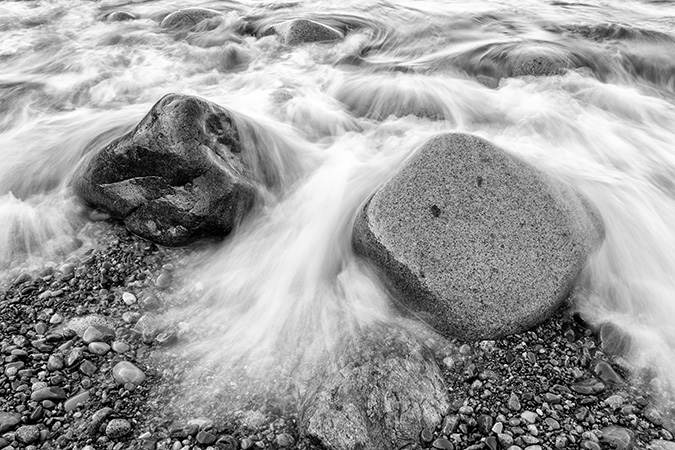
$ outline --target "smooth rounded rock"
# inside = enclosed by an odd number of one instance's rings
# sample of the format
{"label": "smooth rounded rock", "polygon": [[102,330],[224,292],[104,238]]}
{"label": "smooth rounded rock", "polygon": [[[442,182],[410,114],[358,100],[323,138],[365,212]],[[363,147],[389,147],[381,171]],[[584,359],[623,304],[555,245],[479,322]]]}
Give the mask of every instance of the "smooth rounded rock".
{"label": "smooth rounded rock", "polygon": [[88,350],[92,353],[100,356],[104,355],[110,351],[111,347],[110,345],[104,342],[93,342],[88,345]]}
{"label": "smooth rounded rock", "polygon": [[123,385],[127,383],[131,383],[137,386],[141,384],[145,379],[145,374],[137,367],[133,364],[127,361],[121,361],[114,366],[112,370],[113,376],[115,380],[118,384]]}
{"label": "smooth rounded rock", "polygon": [[106,436],[111,439],[115,440],[123,438],[129,435],[132,431],[132,427],[129,421],[125,419],[111,419],[106,426],[105,431]]}
{"label": "smooth rounded rock", "polygon": [[34,391],[31,395],[31,400],[38,402],[45,400],[59,401],[66,398],[66,393],[62,388],[58,387],[47,387]]}
{"label": "smooth rounded rock", "polygon": [[163,19],[160,25],[161,28],[176,30],[193,28],[203,21],[212,18],[221,16],[221,13],[212,9],[196,7],[192,7],[188,8],[184,8],[169,14]]}
{"label": "smooth rounded rock", "polygon": [[294,19],[275,25],[274,30],[284,44],[289,45],[295,45],[307,43],[332,41],[341,39],[344,37],[342,33],[336,29],[312,20],[302,19]]}
{"label": "smooth rounded rock", "polygon": [[124,292],[122,296],[122,301],[127,305],[132,305],[136,303],[137,299],[135,295],[129,292]]}
{"label": "smooth rounded rock", "polygon": [[71,397],[64,402],[64,409],[66,412],[70,412],[76,409],[79,405],[84,403],[88,401],[91,395],[88,390],[79,393]]}
{"label": "smooth rounded rock", "polygon": [[87,328],[84,332],[82,336],[83,341],[88,344],[93,342],[100,341],[104,342],[112,339],[115,335],[113,330],[104,326],[98,325],[92,325]]}
{"label": "smooth rounded rock", "polygon": [[4,434],[5,432],[10,431],[16,427],[21,421],[21,414],[9,412],[0,411],[0,435]]}
{"label": "smooth rounded rock", "polygon": [[105,16],[105,20],[109,22],[129,21],[138,19],[140,17],[137,15],[129,12],[123,11],[113,11]]}
{"label": "smooth rounded rock", "polygon": [[370,260],[391,280],[402,312],[418,317],[446,335],[467,339],[492,339],[526,330],[549,318],[565,299],[590,254],[598,248],[604,237],[604,227],[598,211],[583,197],[566,184],[481,138],[472,135],[451,133],[436,136],[427,141],[405,165],[374,194],[359,214],[354,226],[353,245],[356,253]]}
{"label": "smooth rounded rock", "polygon": [[632,450],[635,445],[635,436],[634,432],[626,428],[618,426],[610,426],[602,429],[602,437],[601,441],[607,444],[611,448],[618,450]]}

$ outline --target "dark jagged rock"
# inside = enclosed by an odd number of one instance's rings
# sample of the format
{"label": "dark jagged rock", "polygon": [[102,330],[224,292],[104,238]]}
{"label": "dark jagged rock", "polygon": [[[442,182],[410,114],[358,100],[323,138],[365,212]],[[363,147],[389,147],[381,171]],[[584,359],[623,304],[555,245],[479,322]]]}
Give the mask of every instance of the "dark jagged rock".
{"label": "dark jagged rock", "polygon": [[196,97],[174,94],[169,94],[160,100],[133,130],[97,152],[79,171],[73,181],[74,190],[87,204],[104,210],[113,216],[124,220],[126,227],[132,232],[162,245],[173,246],[183,245],[201,237],[227,235],[248,213],[260,199],[261,193],[267,188],[274,190],[288,171],[281,171],[279,161],[290,156],[276,153],[277,139],[262,128],[218,105]]}
{"label": "dark jagged rock", "polygon": [[336,29],[331,27],[311,20],[303,19],[293,19],[274,26],[273,30],[279,37],[284,44],[292,46],[307,43],[332,41],[341,39],[344,37],[342,33]]}
{"label": "dark jagged rock", "polygon": [[191,8],[184,8],[169,14],[161,21],[160,26],[162,28],[174,30],[184,30],[194,28],[201,22],[208,19],[221,16],[221,12],[206,8],[193,7]]}
{"label": "dark jagged rock", "polygon": [[403,448],[407,445],[417,446],[421,432],[426,429],[434,430],[450,406],[442,375],[430,351],[403,327],[389,326],[373,326],[360,336],[348,340],[336,357],[325,364],[313,380],[303,401],[300,424],[305,434],[321,441],[322,445],[334,450],[381,449]]}
{"label": "dark jagged rock", "polygon": [[398,292],[401,310],[419,317],[445,334],[466,339],[490,339],[526,330],[547,319],[567,296],[588,256],[600,245],[604,236],[602,220],[594,207],[566,184],[546,174],[481,138],[463,134],[443,134],[430,139],[402,169],[375,193],[357,217],[353,240],[355,251],[370,260],[382,270]]}

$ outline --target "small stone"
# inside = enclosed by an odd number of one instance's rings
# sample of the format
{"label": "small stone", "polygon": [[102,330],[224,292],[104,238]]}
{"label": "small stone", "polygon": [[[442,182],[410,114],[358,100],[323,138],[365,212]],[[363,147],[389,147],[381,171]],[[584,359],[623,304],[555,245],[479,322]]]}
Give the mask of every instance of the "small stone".
{"label": "small stone", "polygon": [[497,438],[493,437],[495,436],[490,436],[486,439],[485,443],[490,450],[497,450],[498,446],[497,443]]}
{"label": "small stone", "polygon": [[78,347],[76,347],[71,350],[68,354],[65,362],[67,367],[71,367],[75,365],[82,357],[82,349]]}
{"label": "small stone", "polygon": [[89,360],[85,360],[80,364],[79,369],[79,371],[84,374],[88,376],[90,376],[94,374],[98,370],[97,366],[90,361]]}
{"label": "small stone", "polygon": [[47,365],[47,370],[52,372],[54,371],[62,370],[65,364],[62,355],[53,354],[48,358]]}
{"label": "small stone", "polygon": [[64,402],[64,411],[69,412],[74,411],[79,405],[88,401],[90,396],[89,391],[86,390],[76,395],[71,397]]}
{"label": "small stone", "polygon": [[199,431],[196,437],[197,442],[204,445],[210,445],[216,442],[216,436],[208,431],[202,431]]}
{"label": "small stone", "polygon": [[0,411],[0,435],[4,434],[5,432],[10,431],[16,427],[21,421],[21,414]]}
{"label": "small stone", "polygon": [[32,278],[30,274],[26,272],[23,272],[15,279],[13,285],[18,286],[32,280]]}
{"label": "small stone", "polygon": [[448,436],[452,435],[456,431],[460,421],[459,416],[452,414],[454,415],[449,415],[444,418],[442,423],[441,434]]}
{"label": "small stone", "polygon": [[659,426],[663,425],[664,421],[663,416],[660,411],[652,407],[645,408],[643,412],[644,417],[651,423],[654,425]]}
{"label": "small stone", "polygon": [[438,438],[432,443],[432,447],[435,449],[442,450],[454,450],[454,446],[451,442],[444,438]]}
{"label": "small stone", "polygon": [[527,422],[531,424],[533,424],[538,420],[538,416],[535,412],[529,411],[523,411],[525,412],[521,413],[521,418],[525,420]]}
{"label": "small stone", "polygon": [[275,438],[275,442],[278,446],[283,448],[290,447],[294,445],[294,440],[292,436],[286,433],[282,433]]}
{"label": "small stone", "polygon": [[98,433],[99,429],[102,424],[113,412],[112,408],[105,407],[96,411],[92,416],[87,427],[88,435],[94,436]]}
{"label": "small stone", "polygon": [[137,367],[131,363],[127,361],[123,361],[116,364],[113,368],[113,376],[117,383],[121,385],[128,383],[132,383],[137,386],[141,384],[145,379],[145,374]]}
{"label": "small stone", "polygon": [[508,403],[508,405],[509,409],[513,411],[518,411],[521,409],[521,405],[518,396],[514,393],[513,392],[509,398]]}
{"label": "small stone", "polygon": [[556,394],[547,392],[543,394],[543,397],[546,402],[552,405],[561,403],[561,396]]}
{"label": "small stone", "polygon": [[648,450],[675,450],[675,442],[661,439],[658,439],[651,441],[649,445],[648,446]]}
{"label": "small stone", "polygon": [[31,400],[38,402],[45,400],[59,401],[65,399],[66,395],[65,391],[61,388],[57,387],[47,387],[34,391],[31,395]]}
{"label": "small stone", "polygon": [[110,345],[104,342],[93,342],[88,345],[88,350],[92,353],[100,356],[104,355],[110,351],[111,347]]}
{"label": "small stone", "polygon": [[132,429],[130,422],[125,419],[118,419],[120,418],[110,420],[107,425],[105,431],[107,437],[116,440],[122,438],[130,434]]}
{"label": "small stone", "polygon": [[420,438],[422,442],[426,444],[430,444],[434,439],[433,434],[433,430],[429,429],[430,428],[427,428],[423,429],[420,435]]}
{"label": "small stone", "polygon": [[623,404],[624,400],[620,395],[613,395],[609,397],[604,401],[607,406],[613,409],[617,409],[621,408],[622,404]]}
{"label": "small stone", "polygon": [[581,422],[585,420],[589,413],[589,409],[585,406],[581,406],[575,410],[574,415],[577,420]]}
{"label": "small stone", "polygon": [[102,341],[104,342],[110,340],[115,337],[114,331],[107,327],[100,325],[93,325],[88,327],[85,331],[82,336],[83,341],[88,344],[89,343],[98,341]]}
{"label": "small stone", "polygon": [[217,439],[216,446],[217,450],[239,450],[239,444],[236,439],[231,435],[224,435]]}
{"label": "small stone", "polygon": [[137,299],[135,295],[129,292],[124,292],[122,295],[122,301],[127,305],[132,305],[136,303]]}
{"label": "small stone", "polygon": [[582,449],[589,450],[602,450],[600,445],[597,443],[593,441],[589,440],[584,440],[586,441],[582,441],[581,446]]}
{"label": "small stone", "polygon": [[617,373],[611,365],[604,361],[599,361],[592,370],[600,379],[606,383],[622,384],[624,381],[622,377]]}
{"label": "small stone", "polygon": [[575,392],[584,395],[594,395],[603,392],[606,388],[605,384],[598,380],[594,378],[590,378],[574,383],[570,388]]}
{"label": "small stone", "polygon": [[478,417],[477,423],[478,429],[481,434],[486,435],[490,434],[492,426],[493,426],[494,422],[493,418],[489,415],[483,414]]}
{"label": "small stone", "polygon": [[248,438],[244,438],[241,442],[241,449],[244,450],[250,449],[254,445],[252,440]]}
{"label": "small stone", "polygon": [[177,342],[177,337],[176,333],[170,332],[162,332],[157,335],[155,339],[158,344],[162,346],[168,346],[173,344]]}
{"label": "small stone", "polygon": [[504,433],[500,433],[496,435],[499,442],[503,447],[508,448],[513,445],[514,440],[512,436]]}
{"label": "small stone", "polygon": [[557,430],[561,428],[561,427],[558,421],[550,417],[547,417],[544,421],[544,422],[548,427],[551,430]]}
{"label": "small stone", "polygon": [[111,346],[113,351],[117,353],[123,353],[128,352],[130,348],[129,344],[123,341],[114,341]]}
{"label": "small stone", "polygon": [[34,328],[36,333],[39,335],[45,335],[48,329],[48,325],[43,322],[39,322],[37,323],[36,323]]}
{"label": "small stone", "polygon": [[15,433],[15,439],[19,442],[25,444],[30,444],[36,442],[40,439],[40,428],[35,425],[25,425],[20,427],[19,427]]}
{"label": "small stone", "polygon": [[155,284],[157,288],[161,289],[165,289],[169,287],[171,283],[172,279],[172,276],[170,272],[162,272],[157,278]]}
{"label": "small stone", "polygon": [[453,357],[449,356],[443,359],[443,363],[446,368],[450,370],[451,370],[454,368],[455,364],[455,360]]}
{"label": "small stone", "polygon": [[136,311],[129,311],[122,314],[122,320],[126,323],[130,324],[134,324],[138,322],[141,317],[140,313]]}
{"label": "small stone", "polygon": [[602,441],[610,445],[608,446],[617,450],[632,450],[635,444],[635,435],[631,430],[618,426],[610,426],[602,429]]}

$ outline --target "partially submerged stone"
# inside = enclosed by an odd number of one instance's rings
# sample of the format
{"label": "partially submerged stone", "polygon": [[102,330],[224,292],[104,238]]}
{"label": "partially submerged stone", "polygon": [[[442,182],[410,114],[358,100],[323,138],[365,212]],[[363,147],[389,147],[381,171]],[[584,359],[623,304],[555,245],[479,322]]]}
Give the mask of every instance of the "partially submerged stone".
{"label": "partially submerged stone", "polygon": [[435,430],[450,407],[442,374],[430,350],[420,343],[416,337],[404,328],[392,325],[376,325],[364,331],[362,335],[347,339],[342,347],[334,352],[330,360],[323,365],[317,376],[313,377],[301,407],[300,427],[306,435],[319,440],[324,446],[333,450],[355,450],[360,449],[385,450],[418,444],[421,431],[428,429]]}
{"label": "partially submerged stone", "polygon": [[133,13],[128,12],[124,11],[113,11],[104,17],[106,21],[111,22],[128,21],[135,20],[139,18],[139,16]]}
{"label": "partially submerged stone", "polygon": [[465,339],[491,339],[526,330],[544,321],[557,309],[569,292],[588,257],[602,243],[604,228],[599,213],[588,201],[563,182],[546,174],[481,138],[464,134],[442,134],[426,142],[400,171],[375,193],[357,217],[353,240],[355,251],[373,262],[393,284],[402,311],[415,315],[445,334]]}
{"label": "partially submerged stone", "polygon": [[312,20],[304,19],[295,19],[286,21],[274,26],[274,31],[283,43],[290,46],[307,43],[333,41],[342,39],[344,36],[339,30]]}
{"label": "partially submerged stone", "polygon": [[189,8],[184,8],[169,14],[161,21],[160,26],[162,28],[174,30],[181,30],[194,28],[201,22],[208,19],[221,16],[221,13],[212,9],[196,7],[191,7]]}
{"label": "partially submerged stone", "polygon": [[158,101],[134,129],[97,152],[80,168],[73,181],[74,190],[84,202],[122,220],[130,231],[142,237],[167,246],[184,245],[202,237],[227,235],[251,211],[268,189],[274,191],[290,170],[280,168],[293,156],[281,153],[284,149],[280,139],[252,122],[214,103],[193,96],[170,94]]}

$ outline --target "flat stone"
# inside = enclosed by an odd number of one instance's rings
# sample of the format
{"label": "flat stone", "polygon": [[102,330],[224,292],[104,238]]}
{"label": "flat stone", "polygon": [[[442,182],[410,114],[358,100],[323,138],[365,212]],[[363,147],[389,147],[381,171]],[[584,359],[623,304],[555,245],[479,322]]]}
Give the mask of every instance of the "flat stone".
{"label": "flat stone", "polygon": [[473,135],[449,133],[436,136],[427,141],[403,167],[372,196],[356,219],[352,243],[357,254],[370,260],[388,277],[399,292],[400,311],[416,316],[446,335],[467,339],[492,339],[526,330],[549,318],[564,300],[590,254],[598,248],[604,237],[604,227],[597,209],[565,183],[539,170],[489,142]]}
{"label": "flat stone", "polygon": [[536,412],[528,411],[523,411],[525,412],[521,413],[521,418],[525,420],[528,423],[532,424],[536,423],[539,418],[539,417]]}
{"label": "flat stone", "polygon": [[124,292],[122,296],[122,301],[127,305],[132,305],[136,303],[137,299],[135,295],[129,292]]}
{"label": "flat stone", "polygon": [[114,338],[115,334],[113,330],[107,327],[99,325],[92,325],[87,328],[84,332],[82,336],[83,341],[88,344],[92,342],[96,342],[99,341],[104,342],[110,340]]}
{"label": "flat stone", "polygon": [[632,338],[617,325],[611,322],[607,322],[600,325],[600,333],[601,348],[606,354],[611,355],[623,356],[629,353],[633,345]]}
{"label": "flat stone", "polygon": [[31,396],[31,400],[38,402],[45,400],[59,401],[65,399],[66,395],[65,391],[61,388],[52,386],[53,387],[46,387],[32,392]]}
{"label": "flat stone", "polygon": [[112,350],[116,352],[117,353],[124,353],[128,351],[129,351],[130,347],[128,343],[123,341],[113,341],[112,346]]}
{"label": "flat stone", "polygon": [[90,397],[89,391],[86,390],[73,396],[64,402],[64,409],[66,412],[70,412],[76,409],[79,405],[84,403],[88,401]]}
{"label": "flat stone", "polygon": [[198,432],[196,438],[197,442],[198,442],[203,445],[210,445],[216,442],[216,435],[213,434],[207,431],[202,430]]}
{"label": "flat stone", "polygon": [[110,345],[104,342],[93,342],[88,345],[88,350],[93,354],[101,356],[106,354],[110,351],[111,347]]}
{"label": "flat stone", "polygon": [[607,383],[622,384],[624,381],[622,377],[617,373],[611,365],[604,361],[598,361],[593,368],[594,374],[600,378],[603,382]]}
{"label": "flat stone", "polygon": [[20,423],[21,419],[21,414],[0,411],[0,436],[6,432],[10,431],[16,427]]}
{"label": "flat stone", "polygon": [[110,420],[106,426],[105,432],[107,437],[114,440],[120,439],[129,435],[132,430],[132,426],[128,420],[118,418]]}
{"label": "flat stone", "polygon": [[127,383],[131,383],[137,386],[141,384],[145,379],[145,374],[140,369],[130,362],[126,361],[121,361],[112,368],[113,377],[118,384],[123,385]]}
{"label": "flat stone", "polygon": [[571,390],[577,393],[585,395],[594,395],[603,392],[606,388],[605,384],[598,380],[594,378],[589,378],[577,382],[570,386]]}
{"label": "flat stone", "polygon": [[617,426],[610,426],[602,429],[602,442],[607,443],[609,447],[618,450],[632,450],[635,445],[635,436],[634,432],[623,427]]}
{"label": "flat stone", "polygon": [[454,445],[448,440],[444,438],[439,438],[435,440],[434,440],[432,444],[432,448],[439,450],[454,450]]}
{"label": "flat stone", "polygon": [[294,19],[275,25],[274,30],[284,44],[293,46],[301,44],[319,42],[326,42],[330,41],[341,40],[344,36],[339,30],[312,20],[302,19]]}

